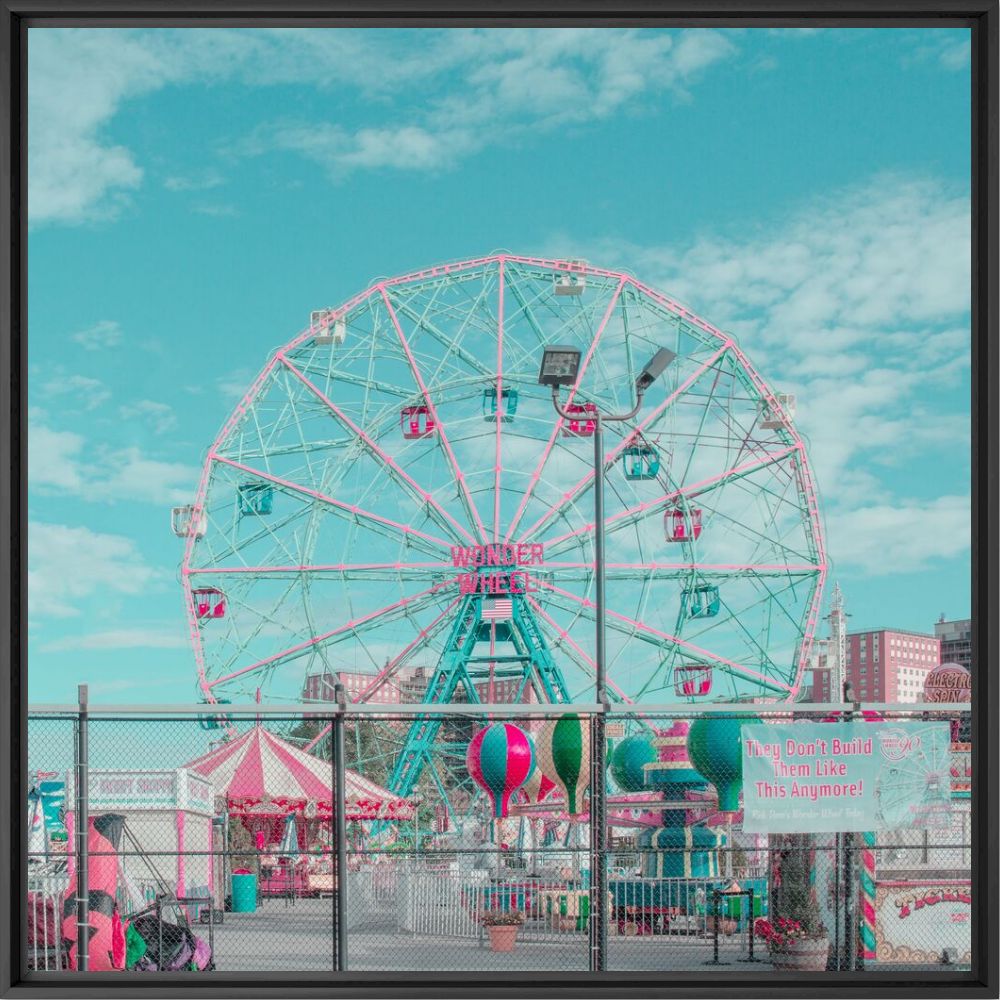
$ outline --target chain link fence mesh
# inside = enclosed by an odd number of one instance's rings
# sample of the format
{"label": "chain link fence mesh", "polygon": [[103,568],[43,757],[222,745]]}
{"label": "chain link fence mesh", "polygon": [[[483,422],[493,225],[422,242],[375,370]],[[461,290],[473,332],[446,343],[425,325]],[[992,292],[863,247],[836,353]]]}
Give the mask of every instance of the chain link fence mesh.
{"label": "chain link fence mesh", "polygon": [[[741,781],[743,725],[838,720],[828,713],[755,707],[744,712],[612,712],[605,724],[607,840],[598,855],[591,840],[587,797],[569,814],[564,784],[585,789],[590,747],[562,753],[554,783],[529,779],[501,818],[470,776],[465,756],[470,739],[485,726],[509,721],[539,745],[562,712],[483,717],[471,711],[344,713],[343,845],[338,834],[335,717],[321,713],[249,715],[227,707],[224,717],[90,712],[87,722],[89,969],[227,972],[503,972],[512,971],[583,972],[593,967],[595,946],[608,972],[791,969],[811,949],[813,966],[831,971],[946,971],[971,967],[972,854],[967,732],[956,710],[859,714],[898,737],[912,721],[948,724],[948,752],[889,770],[879,778],[880,825],[894,816],[893,828],[764,833],[745,830],[744,802],[728,800]],[[29,719],[28,896],[27,971],[76,972],[76,713],[33,712]],[[710,762],[694,748],[690,724],[711,717]],[[603,906],[604,938],[594,939],[597,906]],[[917,802],[917,821],[904,821],[903,803]],[[806,807],[817,814],[830,806],[812,799]]]}

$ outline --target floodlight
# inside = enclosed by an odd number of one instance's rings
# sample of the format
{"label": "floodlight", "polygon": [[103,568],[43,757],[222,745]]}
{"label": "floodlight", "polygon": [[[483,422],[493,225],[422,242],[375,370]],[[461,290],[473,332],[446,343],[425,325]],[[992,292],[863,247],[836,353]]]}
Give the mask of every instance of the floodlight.
{"label": "floodlight", "polygon": [[538,380],[538,384],[556,387],[574,384],[580,367],[581,351],[571,346],[557,346],[548,346],[544,349],[541,368]]}
{"label": "floodlight", "polygon": [[636,380],[636,389],[640,394],[644,393],[676,357],[675,352],[661,347],[645,366]]}

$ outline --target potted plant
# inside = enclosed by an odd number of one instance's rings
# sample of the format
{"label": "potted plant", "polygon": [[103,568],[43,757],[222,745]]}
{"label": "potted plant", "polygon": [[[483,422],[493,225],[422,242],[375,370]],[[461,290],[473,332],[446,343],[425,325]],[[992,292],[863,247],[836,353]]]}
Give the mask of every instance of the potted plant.
{"label": "potted plant", "polygon": [[772,847],[770,873],[770,920],[758,919],[754,926],[755,932],[767,941],[772,964],[776,969],[798,971],[825,971],[828,962],[830,942],[821,918],[812,874],[815,868],[815,847],[812,835],[787,834],[776,838]]}
{"label": "potted plant", "polygon": [[497,952],[508,952],[513,951],[520,926],[524,923],[524,914],[516,910],[507,911],[497,910],[486,910],[482,915],[482,923],[487,928],[490,938],[491,950]]}

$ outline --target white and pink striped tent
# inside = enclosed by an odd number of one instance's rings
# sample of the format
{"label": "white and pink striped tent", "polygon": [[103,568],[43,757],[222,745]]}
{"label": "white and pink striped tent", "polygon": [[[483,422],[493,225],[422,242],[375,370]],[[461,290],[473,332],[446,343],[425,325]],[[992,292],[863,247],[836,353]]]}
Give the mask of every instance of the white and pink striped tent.
{"label": "white and pink striped tent", "polygon": [[[258,725],[242,736],[188,763],[185,767],[206,778],[213,784],[216,796],[224,798],[229,813],[245,816],[281,816],[294,813],[317,819],[329,818],[332,814],[332,775],[330,763],[305,752]],[[412,801],[398,797],[386,789],[351,770],[346,770],[346,817],[349,821],[372,820],[412,820],[415,806]]]}

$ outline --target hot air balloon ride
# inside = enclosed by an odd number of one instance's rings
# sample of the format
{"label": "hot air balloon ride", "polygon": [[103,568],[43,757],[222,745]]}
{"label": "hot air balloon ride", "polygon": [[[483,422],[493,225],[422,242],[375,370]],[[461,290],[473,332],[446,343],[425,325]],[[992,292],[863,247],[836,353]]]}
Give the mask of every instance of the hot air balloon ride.
{"label": "hot air balloon ride", "polygon": [[525,731],[510,723],[496,723],[479,731],[469,743],[466,756],[467,767],[472,778],[486,793],[492,803],[494,819],[507,817],[511,797],[531,775],[535,767],[535,755],[531,740]]}
{"label": "hot air balloon ride", "polygon": [[572,817],[579,816],[583,811],[584,794],[589,785],[590,735],[587,721],[574,714],[567,714],[555,719],[548,720],[539,732],[537,739],[538,762],[543,772],[558,784],[564,793],[566,812]]}
{"label": "hot air balloon ride", "polygon": [[720,811],[732,813],[739,810],[739,798],[742,786],[742,757],[741,726],[760,722],[759,718],[748,715],[739,717],[715,716],[703,716],[693,721],[687,736],[687,751],[695,770],[716,787]]}

